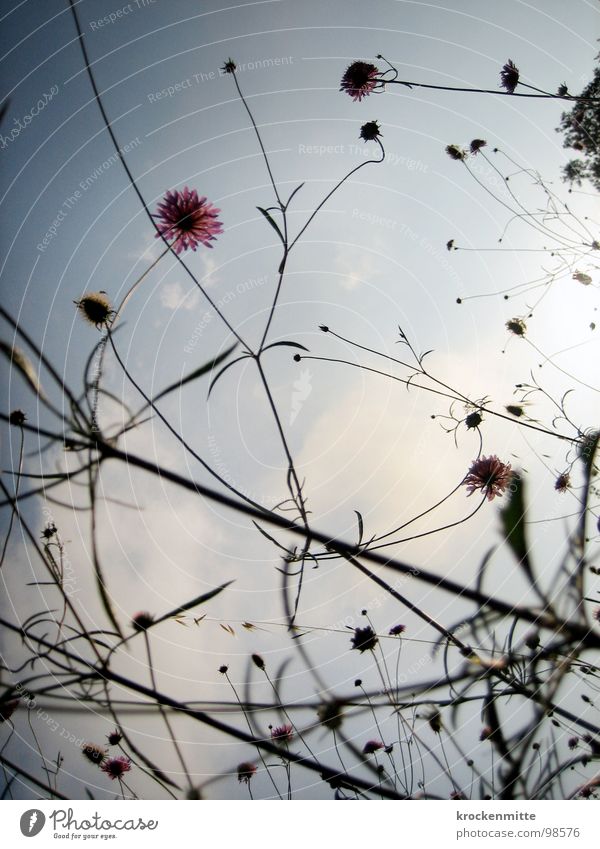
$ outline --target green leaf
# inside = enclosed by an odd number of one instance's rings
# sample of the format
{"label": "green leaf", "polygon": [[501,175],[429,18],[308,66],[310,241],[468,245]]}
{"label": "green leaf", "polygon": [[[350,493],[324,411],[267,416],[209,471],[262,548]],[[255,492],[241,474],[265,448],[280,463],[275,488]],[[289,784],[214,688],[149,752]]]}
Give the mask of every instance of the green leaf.
{"label": "green leaf", "polygon": [[279,227],[271,216],[267,210],[261,207],[257,207],[258,211],[263,215],[276,232],[281,240],[282,244],[285,244],[285,240],[283,235]]}

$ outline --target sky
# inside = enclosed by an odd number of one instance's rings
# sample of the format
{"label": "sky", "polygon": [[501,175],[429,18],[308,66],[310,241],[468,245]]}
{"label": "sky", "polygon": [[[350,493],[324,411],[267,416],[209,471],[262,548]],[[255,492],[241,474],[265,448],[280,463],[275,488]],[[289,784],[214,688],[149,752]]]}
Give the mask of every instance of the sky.
{"label": "sky", "polygon": [[[275,0],[236,4],[135,0],[127,4],[81,0],[77,8],[94,75],[120,148],[151,211],[169,189],[195,188],[221,210],[222,236],[185,258],[214,301],[251,345],[259,341],[276,285],[280,251],[276,235],[257,210],[274,202],[258,143],[231,78],[218,70],[230,56],[265,146],[275,179],[285,196],[302,184],[290,208],[290,228],[297,233],[321,199],[347,172],[379,151],[358,138],[362,123],[380,123],[386,161],[362,167],[329,201],[292,251],[270,338],[303,344],[314,355],[404,373],[318,329],[322,325],[371,349],[406,359],[397,331],[401,327],[437,378],[473,398],[514,404],[514,385],[537,379],[554,399],[573,388],[568,410],[586,428],[598,421],[597,364],[598,269],[589,261],[572,268],[594,278],[588,287],[563,274],[550,287],[505,299],[495,293],[535,280],[554,264],[547,239],[507,213],[508,185],[482,157],[469,160],[478,183],[444,149],[482,137],[517,196],[541,214],[546,202],[537,172],[596,233],[599,206],[591,190],[569,193],[559,169],[570,158],[556,129],[563,107],[560,102],[394,87],[356,103],[339,91],[339,79],[351,61],[384,55],[406,81],[497,90],[501,65],[512,58],[526,82],[552,92],[563,82],[575,93],[590,79],[598,49],[599,6],[586,0],[434,3],[381,0],[372,3]],[[90,291],[104,291],[115,305],[162,250],[118,160],[95,103],[67,2],[1,3],[3,99],[9,104],[1,135],[2,303],[34,337],[69,385],[82,388],[82,367],[101,335],[78,317],[74,302]],[[263,652],[274,668],[292,653],[282,613],[278,553],[246,519],[112,463],[102,473],[101,490],[113,499],[99,508],[100,550],[122,623],[140,609],[162,612],[229,579],[236,584],[211,602],[201,626],[166,624],[156,637],[156,673],[170,693],[205,700],[232,697],[215,672],[226,661],[236,681],[246,680],[249,652]],[[446,495],[460,481],[479,448],[478,436],[460,425],[455,438],[444,430],[449,402],[349,365],[310,359],[295,363],[289,348],[272,349],[265,367],[317,528],[352,540],[360,510],[367,537],[403,523]],[[232,367],[207,399],[208,382],[194,383],[165,400],[162,411],[220,475],[268,508],[285,498],[285,459],[251,362]],[[115,342],[131,373],[149,395],[210,360],[232,344],[232,336],[171,256],[165,256],[137,289],[123,312]],[[336,560],[307,573],[298,621],[326,629],[309,640],[314,666],[332,692],[348,692],[359,673],[377,686],[367,660],[349,653],[349,630],[367,607],[384,633],[400,616],[414,639],[403,655],[407,675],[417,676],[434,664],[422,642],[432,635],[412,614],[399,610]],[[576,494],[557,495],[552,484],[567,462],[561,444],[491,418],[484,423],[484,448],[527,472],[533,540],[550,576],[564,552],[564,522],[547,522],[576,511]],[[389,549],[402,560],[463,581],[474,576],[484,553],[499,542],[496,501],[464,525]],[[36,530],[52,519],[67,542],[78,602],[91,623],[102,620],[90,575],[89,515],[31,499],[26,514]],[[155,417],[123,440],[127,449],[206,483],[209,479]],[[231,769],[244,754],[243,747],[185,725],[198,779]],[[21,618],[49,601],[40,590],[25,589],[18,568],[5,572],[5,608]],[[22,407],[30,420],[51,421],[19,378],[2,366],[4,409]],[[465,606],[421,584],[412,590],[421,605],[449,624],[464,615]],[[463,491],[414,528],[419,532],[459,520],[472,508]],[[52,708],[73,737],[107,733],[104,718]],[[311,699],[324,692],[313,675],[296,662],[285,675],[289,697]],[[102,380],[123,401],[137,407],[141,399],[108,352]],[[526,589],[502,550],[492,574],[498,594],[519,597]],[[77,797],[96,776],[83,770],[73,746],[65,751],[65,787]],[[37,570],[17,528],[11,538],[11,563]],[[241,797],[244,791],[229,777],[206,790],[217,798]],[[18,443],[6,429],[2,435],[3,469],[14,467]],[[120,419],[116,406],[105,400],[99,410],[100,423],[110,431]],[[525,316],[531,342],[510,336],[504,323]],[[73,462],[57,451],[42,455],[46,474]],[[530,416],[549,421],[553,404],[537,396]],[[298,792],[308,798],[323,791],[299,780]],[[154,735],[151,724],[132,718],[136,733]],[[122,660],[144,676],[142,655]],[[20,741],[33,765],[37,758],[24,731]],[[176,770],[167,746],[155,741],[156,751]],[[351,727],[361,745],[367,729],[359,722]],[[246,631],[242,622],[268,622],[262,630]],[[27,469],[40,472],[40,460],[29,456]],[[83,497],[74,484],[65,500]],[[446,250],[449,238],[464,250]]]}

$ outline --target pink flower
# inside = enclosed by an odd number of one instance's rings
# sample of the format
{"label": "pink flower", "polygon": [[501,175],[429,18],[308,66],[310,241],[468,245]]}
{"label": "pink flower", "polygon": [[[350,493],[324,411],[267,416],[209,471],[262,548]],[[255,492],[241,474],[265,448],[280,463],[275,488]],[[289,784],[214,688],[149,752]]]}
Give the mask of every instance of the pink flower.
{"label": "pink flower", "polygon": [[174,238],[171,245],[176,253],[180,253],[190,248],[195,251],[199,242],[212,249],[211,241],[223,231],[222,223],[216,218],[220,210],[216,208],[204,197],[198,197],[197,191],[186,187],[181,191],[168,191],[163,200],[158,207],[158,212],[154,217],[158,218],[157,226],[161,234],[168,239]]}
{"label": "pink flower", "polygon": [[500,496],[510,483],[512,476],[511,466],[500,461],[495,454],[488,457],[483,456],[473,462],[463,483],[468,489],[468,496],[479,489],[484,493],[490,502],[496,496]]}
{"label": "pink flower", "polygon": [[119,757],[107,759],[102,764],[100,768],[113,780],[117,778],[119,779],[127,772],[131,770],[131,763],[130,759],[124,756],[119,756]]}
{"label": "pink flower", "polygon": [[285,725],[277,727],[271,729],[271,737],[274,743],[288,743],[292,740],[293,734],[293,727],[286,723]]}
{"label": "pink flower", "polygon": [[380,741],[374,740],[370,740],[365,743],[363,750],[363,754],[373,754],[378,751],[384,748],[384,744]]}
{"label": "pink flower", "polygon": [[243,762],[238,765],[237,771],[238,777],[238,781],[241,783],[249,783],[249,782],[256,772],[256,767],[253,763],[249,762]]}
{"label": "pink flower", "polygon": [[348,67],[341,80],[340,91],[344,91],[355,101],[361,101],[362,98],[370,94],[376,87],[380,81],[378,76],[379,72],[378,68],[371,64],[360,61],[356,61]]}

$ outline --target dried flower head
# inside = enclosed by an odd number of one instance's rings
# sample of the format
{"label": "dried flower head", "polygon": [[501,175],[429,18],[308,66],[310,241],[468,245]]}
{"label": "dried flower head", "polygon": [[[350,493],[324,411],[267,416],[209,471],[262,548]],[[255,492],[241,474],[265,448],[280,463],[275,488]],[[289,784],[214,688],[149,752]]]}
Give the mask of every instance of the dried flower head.
{"label": "dried flower head", "polygon": [[513,93],[519,81],[519,71],[510,58],[502,68],[500,73],[501,85],[509,94]]}
{"label": "dried flower head", "polygon": [[26,416],[24,412],[20,409],[15,409],[10,413],[9,418],[9,422],[11,425],[20,427],[24,424],[26,420]]}
{"label": "dried flower head", "polygon": [[230,57],[224,64],[221,69],[224,73],[231,74],[235,72],[237,67],[235,62]]}
{"label": "dried flower head", "polygon": [[263,659],[260,655],[256,654],[252,654],[251,657],[252,661],[257,668],[261,670],[265,670],[265,664]]}
{"label": "dried flower head", "polygon": [[524,408],[520,405],[506,405],[505,408],[508,413],[518,418],[524,415]]}
{"label": "dried flower head", "polygon": [[567,744],[569,748],[569,749],[573,750],[577,747],[579,742],[579,738],[575,736],[568,738]]}
{"label": "dried flower head", "polygon": [[384,748],[383,742],[376,740],[370,740],[365,743],[362,750],[363,754],[373,754],[378,751]]}
{"label": "dried flower head", "polygon": [[479,151],[485,146],[488,145],[486,141],[482,139],[473,139],[470,143],[470,150],[471,154],[475,154]]}
{"label": "dried flower head", "polygon": [[250,762],[243,762],[238,765],[237,770],[238,781],[241,783],[245,783],[248,784],[256,772],[257,770],[256,766]]}
{"label": "dried flower head", "polygon": [[458,161],[463,161],[466,156],[466,151],[461,148],[455,144],[451,144],[446,146],[445,151],[451,159]]}
{"label": "dried flower head", "polygon": [[370,626],[365,626],[367,627],[354,629],[354,633],[351,639],[352,646],[352,650],[357,650],[361,653],[368,650],[374,650],[374,649],[378,642],[378,638],[373,630]]}
{"label": "dried flower head", "polygon": [[586,273],[577,271],[572,275],[572,279],[576,280],[586,286],[592,284],[592,277]]}
{"label": "dried flower head", "polygon": [[101,768],[112,780],[119,779],[127,772],[131,770],[131,763],[130,759],[124,756],[119,756],[119,757],[107,759],[101,766]]}
{"label": "dried flower head", "polygon": [[82,746],[82,753],[87,760],[96,765],[101,765],[105,760],[107,756],[106,748],[94,743],[88,742]]}
{"label": "dried flower head", "polygon": [[475,411],[468,415],[465,419],[465,424],[468,429],[475,429],[479,427],[483,420],[481,414]]}
{"label": "dried flower head", "polygon": [[399,624],[394,626],[388,631],[389,635],[394,636],[399,636],[406,630],[406,626],[402,624]]}
{"label": "dried flower head", "polygon": [[469,496],[477,490],[481,490],[490,502],[496,496],[500,496],[510,483],[512,478],[511,466],[500,461],[495,454],[488,457],[483,456],[473,462],[463,483],[468,489]]}
{"label": "dried flower head", "polygon": [[380,132],[380,125],[375,121],[371,121],[362,125],[360,132],[360,138],[365,141],[371,141],[376,139],[382,136]]}
{"label": "dried flower head", "polygon": [[57,531],[57,526],[52,522],[48,522],[41,535],[41,538],[47,541],[51,539],[56,535]]}
{"label": "dried flower head", "polygon": [[354,61],[346,70],[341,80],[340,90],[348,94],[354,101],[358,101],[372,93],[380,82],[379,71],[377,67],[372,64],[359,61]]}
{"label": "dried flower head", "polygon": [[98,328],[108,325],[114,313],[114,311],[108,298],[104,292],[97,292],[87,293],[78,301],[74,301],[86,321]]}
{"label": "dried flower head", "polygon": [[18,698],[7,701],[0,702],[0,724],[10,719],[19,704],[19,699]]}
{"label": "dried flower head", "polygon": [[440,733],[443,726],[441,714],[438,710],[434,710],[432,714],[428,717],[428,723],[430,727],[436,734]]}
{"label": "dried flower head", "polygon": [[228,672],[228,666],[226,665],[221,665],[219,668],[218,672],[224,675]]}
{"label": "dried flower head", "polygon": [[317,710],[317,715],[320,723],[331,730],[337,729],[341,724],[343,720],[342,708],[341,704],[335,701],[328,701],[322,703]]}
{"label": "dried flower head", "polygon": [[523,337],[525,334],[527,328],[525,323],[522,319],[518,318],[513,318],[506,322],[506,328],[512,333],[517,336]]}
{"label": "dried flower head", "polygon": [[568,96],[568,89],[567,85],[564,83],[558,87],[557,93],[559,97],[563,97]]}
{"label": "dried flower head", "polygon": [[146,611],[137,612],[132,618],[132,622],[131,623],[134,630],[138,632],[144,631],[151,627],[154,621],[154,618],[152,614]]}
{"label": "dried flower head", "polygon": [[157,219],[158,236],[162,235],[169,240],[174,251],[178,254],[190,248],[194,251],[200,243],[212,249],[211,243],[223,230],[222,224],[217,217],[220,211],[207,201],[207,197],[199,197],[197,191],[186,187],[181,191],[168,191],[163,200],[158,206]]}
{"label": "dried flower head", "polygon": [[270,727],[272,741],[279,744],[282,743],[287,744],[293,739],[293,727],[289,724],[285,724],[277,727]]}
{"label": "dried flower head", "polygon": [[114,746],[119,745],[122,739],[122,736],[118,729],[116,729],[107,736],[108,742],[110,746]]}
{"label": "dried flower head", "polygon": [[567,491],[570,486],[570,476],[568,472],[564,472],[559,474],[556,480],[554,485],[554,489],[558,492],[563,493]]}

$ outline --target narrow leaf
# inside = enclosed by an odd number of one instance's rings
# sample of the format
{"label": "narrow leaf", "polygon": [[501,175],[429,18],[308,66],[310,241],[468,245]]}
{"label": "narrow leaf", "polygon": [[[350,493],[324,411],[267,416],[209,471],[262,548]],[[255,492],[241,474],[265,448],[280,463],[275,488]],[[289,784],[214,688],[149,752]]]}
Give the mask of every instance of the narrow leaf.
{"label": "narrow leaf", "polygon": [[257,207],[258,210],[266,219],[277,233],[282,243],[282,244],[286,244],[282,233],[278,226],[267,210],[261,207]]}
{"label": "narrow leaf", "polygon": [[36,371],[29,359],[20,349],[9,345],[0,339],[0,350],[7,358],[19,371],[29,385],[38,396],[45,401],[47,400],[46,396],[41,387],[39,379]]}
{"label": "narrow leaf", "polygon": [[233,581],[229,581],[185,603],[154,621],[154,625],[167,619],[176,617],[200,604],[202,604],[221,593],[228,586],[233,583]]}
{"label": "narrow leaf", "polygon": [[210,386],[208,391],[207,398],[209,397],[215,385],[218,380],[228,369],[234,365],[247,357],[247,355],[242,355],[244,356],[239,357],[232,361],[222,368],[211,382]]}
{"label": "narrow leaf", "polygon": [[199,378],[208,373],[223,362],[237,346],[236,342],[225,351],[214,359],[206,363],[178,381],[170,385],[153,398],[153,403],[164,397],[172,391],[179,389],[188,383]]}
{"label": "narrow leaf", "polygon": [[264,347],[262,350],[265,351],[271,348],[282,346],[292,347],[303,350],[309,353],[309,349],[302,345],[298,343],[286,340],[276,342],[272,343]]}

